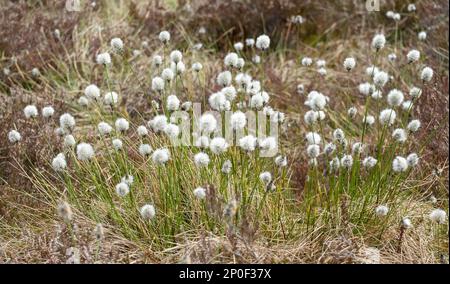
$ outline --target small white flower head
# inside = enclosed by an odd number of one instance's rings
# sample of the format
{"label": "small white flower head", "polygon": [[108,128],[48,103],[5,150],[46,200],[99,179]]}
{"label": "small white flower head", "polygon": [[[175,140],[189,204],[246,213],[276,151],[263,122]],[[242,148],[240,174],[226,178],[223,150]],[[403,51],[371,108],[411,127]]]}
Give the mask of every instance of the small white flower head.
{"label": "small white flower head", "polygon": [[155,209],[153,205],[145,204],[147,205],[142,206],[140,210],[140,214],[143,219],[146,220],[150,220],[154,218],[156,214]]}
{"label": "small white flower head", "polygon": [[315,144],[314,144],[307,146],[307,154],[309,158],[314,159],[318,157],[320,153],[320,146]]}
{"label": "small white flower head", "polygon": [[257,142],[257,138],[251,135],[247,135],[239,139],[239,145],[244,151],[251,152],[255,150]]}
{"label": "small white flower head", "polygon": [[416,7],[415,4],[411,3],[409,4],[408,4],[407,8],[408,12],[412,12],[416,11]]}
{"label": "small white flower head", "polygon": [[427,33],[424,31],[422,31],[418,33],[418,39],[421,41],[425,41],[427,37]]}
{"label": "small white flower head", "polygon": [[192,69],[193,71],[197,72],[201,71],[203,67],[201,63],[197,62],[195,62],[194,64],[193,62]]}
{"label": "small white flower head", "polygon": [[182,58],[183,57],[181,52],[179,50],[175,50],[170,53],[170,58],[172,62],[177,63],[181,62]]}
{"label": "small white flower head", "polygon": [[372,98],[376,100],[382,99],[383,95],[382,97],[382,91],[380,90],[375,90],[371,95]]}
{"label": "small white flower head", "polygon": [[393,160],[392,165],[394,172],[405,172],[408,168],[408,164],[407,160],[404,157],[398,156]]}
{"label": "small white flower head", "polygon": [[108,105],[113,106],[117,104],[118,102],[118,94],[115,92],[109,92],[105,94],[104,99],[105,104]]}
{"label": "small white flower head", "polygon": [[261,137],[258,141],[258,146],[264,151],[268,151],[273,150],[277,148],[277,141],[275,137],[271,136],[270,137],[262,138]]}
{"label": "small white flower head", "polygon": [[380,72],[379,68],[373,65],[371,66],[370,66],[366,68],[366,72],[367,76],[372,77],[379,72]]}
{"label": "small white flower head", "polygon": [[175,75],[171,68],[166,68],[162,71],[161,76],[165,81],[169,82],[173,80]]}
{"label": "small white flower head", "polygon": [[396,21],[400,21],[401,17],[402,16],[398,13],[396,13],[393,15],[393,19]]}
{"label": "small white flower head", "polygon": [[252,58],[252,62],[255,64],[259,64],[261,61],[261,57],[258,55],[254,55]]}
{"label": "small white flower head", "polygon": [[307,96],[307,98],[304,104],[308,106],[312,109],[317,111],[320,110],[324,109],[327,103],[327,99],[323,94],[316,91],[311,91]]}
{"label": "small white flower head", "polygon": [[397,58],[396,54],[394,53],[390,53],[388,56],[388,60],[392,62],[394,62]]}
{"label": "small white flower head", "polygon": [[418,131],[418,130],[421,126],[421,122],[418,120],[412,120],[412,121],[408,123],[407,128],[410,132],[414,132]]}
{"label": "small white flower head", "polygon": [[252,38],[247,38],[245,41],[246,46],[251,47],[253,47],[255,44],[255,40]]}
{"label": "small white flower head", "polygon": [[14,130],[11,130],[8,134],[8,140],[12,143],[16,143],[20,141],[21,139],[21,135],[18,131]]}
{"label": "small white flower head", "polygon": [[336,149],[336,145],[332,143],[327,143],[324,148],[324,153],[328,156],[329,156],[334,153],[334,152]]}
{"label": "small white flower head", "polygon": [[419,98],[421,95],[422,91],[421,89],[416,87],[412,87],[409,92],[410,96],[414,98]]}
{"label": "small white flower head", "polygon": [[326,65],[326,61],[322,59],[318,59],[316,62],[316,66],[319,68],[325,67]]}
{"label": "small white flower head", "polygon": [[232,80],[232,76],[231,72],[227,71],[226,71],[219,73],[217,77],[217,82],[220,86],[225,87],[229,86],[231,84]]}
{"label": "small white flower head", "polygon": [[86,143],[80,143],[79,145],[78,143],[76,150],[77,154],[77,158],[81,161],[87,161],[93,158],[95,154],[93,147],[90,144]]}
{"label": "small white flower head", "polygon": [[345,59],[343,65],[344,67],[348,72],[352,70],[356,65],[356,60],[354,58],[350,57]]}
{"label": "small white flower head", "polygon": [[374,48],[377,52],[382,49],[385,45],[386,41],[385,36],[382,34],[377,34],[373,37],[372,42],[372,48]]}
{"label": "small white flower head", "polygon": [[165,86],[164,79],[161,79],[163,78],[157,76],[152,79],[152,90],[159,93],[163,91]]}
{"label": "small white flower head", "polygon": [[27,105],[24,109],[23,111],[26,118],[34,118],[38,116],[38,111],[36,107],[37,106],[31,105]]}
{"label": "small white flower head", "polygon": [[363,153],[365,148],[365,145],[360,142],[357,142],[352,145],[352,154],[357,155]]}
{"label": "small white flower head", "polygon": [[425,67],[421,72],[421,80],[424,81],[428,82],[432,80],[434,71],[429,67]]}
{"label": "small white flower head", "polygon": [[68,113],[64,113],[64,114],[60,116],[59,120],[60,124],[60,127],[65,130],[72,130],[75,126],[76,123],[74,117]]}
{"label": "small white flower head", "polygon": [[370,126],[374,124],[375,122],[375,117],[371,115],[368,115],[363,118],[363,123]]}
{"label": "small white flower head", "polygon": [[363,163],[363,165],[366,169],[370,169],[374,167],[377,163],[378,162],[377,159],[374,158],[370,156],[364,159],[362,163]]}
{"label": "small white flower head", "polygon": [[103,53],[101,53],[96,56],[96,60],[97,64],[104,65],[110,65],[112,61],[111,62],[111,57],[109,53],[105,52]]}
{"label": "small white flower head", "polygon": [[202,133],[207,133],[205,134],[211,133],[215,131],[217,126],[217,121],[213,115],[209,113],[206,113],[201,116],[199,120],[199,127]]}
{"label": "small white flower head", "polygon": [[231,115],[230,120],[231,128],[234,130],[243,129],[247,123],[247,118],[244,113],[240,111],[236,111]]}
{"label": "small white flower head", "polygon": [[202,49],[203,45],[202,43],[197,43],[193,45],[193,49],[197,51],[198,50]]}
{"label": "small white flower head", "polygon": [[366,96],[370,95],[373,89],[372,85],[370,83],[366,82],[364,83],[359,84],[358,89],[361,94]]}
{"label": "small white flower head", "polygon": [[374,83],[378,88],[382,88],[387,83],[389,79],[389,75],[385,72],[384,71],[380,71],[376,73],[375,74],[373,78]]}
{"label": "small white flower head", "polygon": [[320,68],[316,71],[322,76],[326,76],[327,72],[327,70],[326,69],[322,67],[323,68]]}
{"label": "small white flower head", "polygon": [[137,130],[137,134],[141,137],[143,137],[147,135],[148,135],[148,129],[145,127],[147,126],[141,125],[139,126],[138,126]]}
{"label": "small white flower head", "polygon": [[139,154],[144,157],[145,157],[151,154],[152,150],[151,146],[148,144],[141,144],[139,147]]}
{"label": "small white flower head", "polygon": [[300,95],[303,94],[305,89],[304,84],[298,84],[296,89],[298,94]]}
{"label": "small white flower head", "polygon": [[163,60],[163,58],[159,55],[155,55],[152,60],[152,65],[157,68],[158,67],[162,64]]}
{"label": "small white flower head", "polygon": [[161,148],[163,149],[158,149],[153,152],[152,156],[152,160],[155,164],[159,165],[163,165],[169,161],[170,157],[170,153],[168,149],[166,148]]}
{"label": "small white flower head", "polygon": [[55,171],[59,172],[64,171],[64,170],[67,166],[67,163],[65,157],[63,153],[59,153],[52,161],[52,167]]}
{"label": "small white flower head", "polygon": [[224,61],[225,66],[230,67],[235,67],[237,66],[239,57],[237,53],[231,52],[225,56]]}
{"label": "small white flower head", "polygon": [[232,162],[230,160],[226,160],[223,164],[221,170],[221,172],[225,174],[229,174],[231,172],[232,168]]}
{"label": "small white flower head", "polygon": [[256,47],[261,50],[265,50],[269,48],[270,44],[270,38],[266,35],[260,35],[256,40]]}
{"label": "small white flower head", "polygon": [[115,126],[116,130],[120,132],[124,132],[128,130],[129,128],[129,122],[124,118],[118,118],[115,122]]}
{"label": "small white flower head", "polygon": [[51,106],[47,106],[42,109],[42,116],[45,118],[49,118],[53,116],[54,112],[55,112],[53,107]]}
{"label": "small white flower head", "polygon": [[432,220],[432,221],[440,224],[444,224],[446,221],[446,213],[444,210],[440,209],[434,209],[429,215],[430,220]]}
{"label": "small white flower head", "polygon": [[387,215],[389,211],[389,208],[387,206],[383,205],[380,205],[376,207],[375,212],[377,216],[382,217]]}
{"label": "small white flower head", "polygon": [[121,178],[121,182],[123,182],[127,184],[129,186],[131,186],[132,185],[134,181],[134,177],[132,175],[129,175],[125,176]]}
{"label": "small white flower head", "polygon": [[285,119],[285,114],[283,112],[277,111],[273,111],[270,115],[270,121],[274,123],[283,123]]}
{"label": "small white flower head", "polygon": [[258,94],[253,95],[250,100],[250,107],[253,109],[261,109],[264,105],[264,100],[261,94],[262,93],[258,93]]}
{"label": "small white flower head", "polygon": [[342,129],[338,128],[333,131],[333,138],[338,141],[341,141],[345,139],[345,134]]}
{"label": "small white flower head", "polygon": [[410,100],[406,101],[405,100],[402,104],[402,109],[405,111],[410,111],[408,110],[412,109],[413,105],[413,102]]}
{"label": "small white flower head", "polygon": [[313,61],[312,59],[308,57],[304,57],[301,62],[302,65],[307,67],[312,65]]}
{"label": "small white flower head", "polygon": [[227,149],[229,145],[228,144],[224,138],[220,137],[214,137],[210,142],[210,146],[209,144],[210,149],[213,153],[218,155],[223,153],[226,152]]}
{"label": "small white flower head", "polygon": [[304,23],[305,19],[300,15],[294,15],[296,16],[291,16],[290,21],[291,22],[294,24],[300,25]]}
{"label": "small white flower head", "polygon": [[122,140],[121,140],[117,138],[115,139],[113,139],[112,142],[113,146],[115,150],[121,150],[123,148],[123,144]]}
{"label": "small white flower head", "polygon": [[66,135],[65,134],[63,142],[63,146],[67,148],[71,148],[75,146],[76,142],[74,136],[70,134]]}
{"label": "small white flower head", "polygon": [[171,95],[167,97],[167,109],[170,111],[175,111],[179,109],[180,105],[180,101],[177,97],[176,95]]}
{"label": "small white flower head", "polygon": [[409,51],[407,55],[408,63],[412,63],[418,61],[420,58],[420,52],[417,50],[412,50],[410,51]]}
{"label": "small white flower head", "polygon": [[237,62],[236,68],[240,70],[245,66],[245,60],[243,58],[239,58]]}
{"label": "small white flower head", "polygon": [[153,131],[158,132],[162,132],[168,123],[167,118],[165,115],[158,115],[153,118],[153,119],[149,121],[149,125],[152,129]]}
{"label": "small white flower head", "polygon": [[171,36],[169,32],[167,31],[161,31],[159,34],[159,39],[163,44],[167,44],[170,40]]}
{"label": "small white flower head", "polygon": [[391,125],[395,122],[396,116],[396,112],[392,109],[386,109],[382,111],[381,111],[379,116],[379,120],[382,126],[383,125]]}
{"label": "small white flower head", "polygon": [[116,192],[116,193],[119,197],[123,197],[127,195],[129,192],[130,191],[129,186],[128,184],[124,182],[121,182],[117,184],[115,188]]}
{"label": "small white flower head", "polygon": [[405,130],[400,128],[396,129],[395,129],[392,134],[392,137],[396,142],[403,143],[407,140],[407,134]]}
{"label": "small white flower head", "polygon": [[234,44],[234,48],[236,51],[240,51],[243,50],[244,46],[245,45],[241,42],[238,42]]}
{"label": "small white flower head", "polygon": [[320,144],[321,140],[321,138],[319,134],[315,132],[308,132],[305,136],[305,138],[307,142],[308,145],[319,144]]}
{"label": "small white flower head", "polygon": [[40,76],[41,73],[40,72],[38,68],[33,68],[31,71],[31,73],[33,77],[37,77]]}
{"label": "small white flower head", "polygon": [[205,189],[201,187],[196,187],[198,188],[194,189],[193,193],[196,198],[200,199],[204,199],[206,196],[206,191]]}
{"label": "small white flower head", "polygon": [[227,100],[231,102],[235,99],[237,93],[236,89],[232,86],[227,87],[223,88],[220,92],[224,94]]}
{"label": "small white flower head", "polygon": [[201,153],[197,153],[194,157],[194,162],[197,167],[200,168],[208,166],[210,160],[209,156],[205,153],[203,152],[199,152]]}
{"label": "small white flower head", "polygon": [[411,220],[408,218],[403,218],[401,224],[402,228],[405,229],[409,229],[413,227]]}
{"label": "small white flower head", "polygon": [[355,107],[350,107],[347,112],[348,116],[353,119],[357,114],[357,108]]}
{"label": "small white flower head", "polygon": [[345,155],[341,158],[340,163],[343,168],[350,169],[352,167],[353,163],[353,157],[350,155]]}
{"label": "small white flower head", "polygon": [[112,129],[112,128],[108,123],[104,122],[100,122],[97,127],[100,134],[101,135],[107,135],[111,133]]}
{"label": "small white flower head", "polygon": [[280,155],[276,157],[274,161],[276,166],[281,167],[286,167],[287,165],[287,157],[285,156]]}
{"label": "small white flower head", "polygon": [[89,105],[89,101],[87,97],[85,96],[81,96],[78,100],[78,104],[81,106],[85,107]]}
{"label": "small white flower head", "polygon": [[73,218],[73,214],[72,210],[70,206],[67,202],[60,202],[57,207],[57,212],[60,218],[61,218],[66,222],[70,222]]}
{"label": "small white flower head", "polygon": [[115,52],[122,52],[124,47],[124,45],[123,41],[119,38],[112,38],[110,44],[111,46]]}
{"label": "small white flower head", "polygon": [[259,175],[260,180],[266,185],[268,185],[272,180],[272,176],[270,172],[264,172]]}
{"label": "small white flower head", "polygon": [[340,166],[340,161],[338,157],[334,157],[330,162],[330,164],[329,162],[330,172],[335,172],[339,170]]}
{"label": "small white flower head", "polygon": [[174,124],[170,123],[168,124],[167,124],[163,131],[168,137],[173,139],[178,137],[180,133],[180,130],[178,126]]}
{"label": "small white flower head", "polygon": [[317,121],[319,118],[319,112],[312,110],[310,110],[306,112],[304,116],[304,120],[307,125],[312,125],[317,122]]}
{"label": "small white flower head", "polygon": [[184,73],[186,69],[185,64],[181,61],[175,64],[177,65],[174,65],[173,70],[175,70],[177,75],[180,75]]}
{"label": "small white flower head", "polygon": [[416,167],[418,164],[420,159],[419,158],[417,154],[416,153],[412,153],[408,155],[406,159],[408,163],[409,167]]}
{"label": "small white flower head", "polygon": [[87,98],[94,100],[98,100],[100,97],[100,89],[94,84],[90,84],[85,88],[84,93]]}

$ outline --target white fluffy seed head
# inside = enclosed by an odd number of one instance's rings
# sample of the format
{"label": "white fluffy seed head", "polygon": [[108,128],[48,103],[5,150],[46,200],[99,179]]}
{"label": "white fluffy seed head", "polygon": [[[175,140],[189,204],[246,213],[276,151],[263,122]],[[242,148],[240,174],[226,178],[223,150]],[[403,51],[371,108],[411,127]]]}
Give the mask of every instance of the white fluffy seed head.
{"label": "white fluffy seed head", "polygon": [[380,217],[385,216],[388,214],[389,210],[390,209],[386,206],[384,205],[380,205],[376,207],[375,210],[376,215]]}
{"label": "white fluffy seed head", "polygon": [[173,139],[179,136],[180,130],[178,126],[172,123],[170,123],[166,125],[163,131],[168,137]]}
{"label": "white fluffy seed head", "polygon": [[64,113],[64,114],[60,116],[59,120],[60,124],[60,127],[65,130],[72,130],[75,126],[76,123],[74,117],[68,113]]}
{"label": "white fluffy seed head", "polygon": [[421,41],[425,41],[427,37],[427,33],[424,31],[422,31],[418,33],[418,39]]}
{"label": "white fluffy seed head", "polygon": [[232,162],[230,160],[226,160],[222,165],[221,172],[225,174],[229,174],[231,172],[232,168]]}
{"label": "white fluffy seed head", "polygon": [[18,131],[14,130],[11,130],[8,134],[8,140],[12,143],[16,143],[20,141],[21,139],[21,135]]}
{"label": "white fluffy seed head", "polygon": [[205,189],[201,187],[196,187],[198,188],[194,189],[193,193],[196,198],[200,199],[204,199],[206,196],[206,191]]}
{"label": "white fluffy seed head", "polygon": [[246,46],[253,47],[255,44],[255,40],[252,38],[247,38],[245,41]]}
{"label": "white fluffy seed head", "polygon": [[192,68],[193,71],[198,72],[202,70],[203,68],[202,64],[198,62],[194,62],[196,63],[193,63]]}
{"label": "white fluffy seed head", "polygon": [[123,50],[124,46],[124,45],[123,41],[119,38],[116,37],[116,38],[111,39],[110,44],[114,51],[117,52],[121,52]]}
{"label": "white fluffy seed head", "polygon": [[155,217],[156,213],[154,206],[149,204],[145,204],[147,205],[142,206],[140,210],[140,214],[143,219],[148,221],[149,220],[153,219]]}
{"label": "white fluffy seed head", "polygon": [[117,104],[118,102],[118,94],[115,92],[109,92],[105,94],[104,99],[105,104],[108,105],[113,106]]}
{"label": "white fluffy seed head", "polygon": [[199,120],[199,127],[202,133],[211,133],[215,131],[217,126],[217,121],[214,116],[214,115],[208,113],[202,115]]}
{"label": "white fluffy seed head", "polygon": [[332,143],[327,143],[324,148],[324,153],[328,156],[330,156],[336,149],[336,145]]}
{"label": "white fluffy seed head", "polygon": [[315,132],[308,132],[305,136],[305,138],[307,142],[308,145],[319,144],[320,144],[321,140],[321,138],[319,134]]}
{"label": "white fluffy seed head", "polygon": [[412,153],[408,155],[406,159],[408,163],[408,166],[411,167],[416,167],[418,164],[420,159],[418,155],[416,153]]}
{"label": "white fluffy seed head", "polygon": [[272,176],[270,172],[262,172],[259,176],[260,180],[266,185],[268,185],[272,180]]}
{"label": "white fluffy seed head", "polygon": [[123,144],[122,140],[121,140],[117,138],[115,139],[113,139],[112,142],[113,146],[115,150],[121,150],[123,148]]}
{"label": "white fluffy seed head", "polygon": [[112,61],[111,62],[111,57],[109,53],[105,52],[103,53],[101,53],[96,56],[96,61],[98,64],[105,65],[110,65]]}
{"label": "white fluffy seed head", "polygon": [[412,121],[408,123],[407,128],[409,131],[414,132],[418,131],[418,130],[421,126],[421,122],[418,120],[412,120]]}
{"label": "white fluffy seed head", "polygon": [[175,75],[172,69],[170,68],[166,68],[162,71],[161,76],[163,80],[164,78],[164,80],[169,82],[172,81]]}
{"label": "white fluffy seed head", "polygon": [[183,57],[181,52],[179,50],[175,50],[170,53],[170,58],[172,62],[177,63],[181,62],[182,58]]}
{"label": "white fluffy seed head", "polygon": [[220,73],[219,73],[217,77],[217,82],[220,86],[225,87],[230,85],[232,81],[232,76],[231,72],[227,71],[225,71]]}
{"label": "white fluffy seed head", "polygon": [[170,111],[174,111],[178,110],[180,105],[180,101],[177,97],[176,95],[171,95],[167,97],[167,109]]}
{"label": "white fluffy seed head", "polygon": [[356,60],[354,58],[350,57],[345,59],[343,64],[345,69],[348,71],[350,71],[354,68],[356,64]]}
{"label": "white fluffy seed head", "polygon": [[357,108],[355,107],[350,107],[347,112],[348,116],[353,119],[357,114]]}
{"label": "white fluffy seed head", "polygon": [[407,55],[408,63],[412,63],[418,61],[420,58],[420,52],[417,50],[412,50],[410,51],[409,51]]}
{"label": "white fluffy seed head", "polygon": [[103,135],[107,135],[111,133],[112,129],[112,128],[108,123],[104,122],[100,122],[97,127],[100,134]]}
{"label": "white fluffy seed head", "polygon": [[94,100],[98,100],[100,97],[100,89],[94,84],[90,84],[85,88],[84,93],[87,98]]}
{"label": "white fluffy seed head", "polygon": [[59,153],[52,161],[52,167],[55,171],[59,172],[64,171],[67,166],[67,163],[65,157],[63,153]]}
{"label": "white fluffy seed head", "polygon": [[265,50],[269,48],[270,44],[270,38],[266,35],[260,35],[256,40],[256,47],[261,50]]}
{"label": "white fluffy seed head", "polygon": [[396,116],[396,112],[392,109],[386,109],[382,111],[381,111],[379,116],[379,120],[382,125],[391,125],[395,122]]}
{"label": "white fluffy seed head", "polygon": [[432,221],[440,224],[444,224],[446,221],[446,213],[444,210],[440,209],[434,209],[429,215],[430,220],[432,220]]}
{"label": "white fluffy seed head", "polygon": [[314,159],[318,157],[320,153],[320,146],[315,144],[311,145],[310,144],[307,148],[307,153],[308,157]]}
{"label": "white fluffy seed head", "polygon": [[382,88],[387,83],[389,79],[389,75],[385,72],[384,71],[380,71],[376,73],[375,74],[373,77],[374,84],[379,88]]}
{"label": "white fluffy seed head", "polygon": [[231,52],[225,56],[224,61],[225,66],[230,67],[237,67],[239,57],[237,53]]}
{"label": "white fluffy seed head", "polygon": [[347,169],[350,169],[352,167],[353,163],[353,157],[350,155],[345,155],[341,158],[340,163],[340,164],[343,168]]}
{"label": "white fluffy seed head", "polygon": [[278,156],[274,159],[274,161],[276,166],[281,167],[286,167],[287,165],[287,157],[285,156],[280,155]]}
{"label": "white fluffy seed head", "polygon": [[374,158],[370,156],[368,157],[366,157],[363,161],[363,165],[366,169],[370,169],[374,167],[377,163],[378,162],[377,159]]}
{"label": "white fluffy seed head", "polygon": [[129,128],[129,122],[124,118],[118,118],[115,122],[115,126],[116,130],[120,132],[124,132],[128,130]]}
{"label": "white fluffy seed head", "polygon": [[209,145],[211,152],[218,155],[223,153],[226,152],[227,149],[229,145],[228,144],[224,138],[220,137],[215,137],[210,141],[210,145]]}
{"label": "white fluffy seed head", "polygon": [[165,86],[164,79],[161,79],[163,78],[157,76],[152,79],[152,90],[159,93],[163,91]]}
{"label": "white fluffy seed head", "polygon": [[407,140],[407,135],[405,130],[400,128],[396,129],[395,129],[392,134],[392,137],[396,142],[403,143]]}
{"label": "white fluffy seed head", "polygon": [[75,146],[76,142],[74,136],[70,134],[64,136],[63,146],[67,148],[71,148]]}
{"label": "white fluffy seed head", "polygon": [[194,157],[194,162],[197,167],[200,168],[208,166],[210,160],[209,156],[205,153],[203,152],[199,152],[201,153],[197,153]]}
{"label": "white fluffy seed head", "polygon": [[152,130],[156,132],[160,132],[164,131],[165,128],[168,123],[167,118],[165,115],[158,115],[153,118],[153,119],[149,121],[149,125],[152,129]]}
{"label": "white fluffy seed head", "polygon": [[145,127],[147,126],[141,125],[139,127],[138,125],[137,132],[140,137],[142,137],[148,135],[148,129]]}
{"label": "white fluffy seed head", "polygon": [[377,51],[381,50],[385,45],[386,41],[385,36],[382,34],[377,34],[373,37],[372,42],[372,48],[373,48]]}
{"label": "white fluffy seed head", "polygon": [[23,111],[26,118],[34,118],[38,116],[38,111],[36,107],[37,106],[31,105],[27,105],[24,109]]}
{"label": "white fluffy seed head", "polygon": [[154,67],[158,67],[162,64],[163,60],[163,58],[159,55],[155,55],[152,59],[152,64]]}
{"label": "white fluffy seed head", "polygon": [[119,197],[123,197],[127,195],[129,192],[130,191],[129,186],[128,184],[124,182],[120,182],[120,183],[116,185],[115,189],[116,193]]}
{"label": "white fluffy seed head", "polygon": [[413,227],[411,220],[408,218],[403,218],[401,224],[402,228],[407,229],[409,229]]}
{"label": "white fluffy seed head", "polygon": [[151,146],[148,144],[141,144],[139,147],[139,153],[140,155],[145,157],[151,154],[152,150]]}
{"label": "white fluffy seed head", "polygon": [[370,126],[374,124],[375,122],[375,117],[371,115],[368,115],[363,118],[363,123]]}
{"label": "white fluffy seed head", "polygon": [[357,142],[352,145],[352,154],[357,155],[358,155],[364,152],[365,146],[365,145],[360,142]]}
{"label": "white fluffy seed head", "polygon": [[402,109],[405,111],[409,111],[413,106],[413,102],[410,100],[406,101],[405,100],[402,104]]}
{"label": "white fluffy seed head", "polygon": [[422,91],[421,89],[416,87],[412,87],[409,92],[410,96],[414,98],[419,98],[421,95]]}
{"label": "white fluffy seed head", "polygon": [[86,143],[81,143],[77,145],[76,154],[77,152],[77,158],[81,161],[87,161],[94,157],[95,153],[93,148],[90,144]]}
{"label": "white fluffy seed head", "polygon": [[152,157],[153,162],[158,165],[163,165],[169,161],[170,157],[170,153],[168,149],[166,148],[161,148],[163,149],[158,149],[153,152]]}
{"label": "white fluffy seed head", "polygon": [[392,62],[394,62],[397,58],[396,54],[394,53],[390,53],[388,56],[388,60]]}
{"label": "white fluffy seed head", "polygon": [[244,151],[251,152],[255,150],[257,142],[257,138],[251,135],[247,135],[239,139],[239,145]]}
{"label": "white fluffy seed head", "polygon": [[240,51],[243,50],[244,46],[245,45],[241,42],[238,42],[233,45],[236,51]]}
{"label": "white fluffy seed head", "polygon": [[338,128],[333,131],[333,138],[338,141],[341,141],[345,139],[345,134],[342,129]]}
{"label": "white fluffy seed head", "polygon": [[396,89],[393,89],[388,93],[387,98],[388,104],[391,106],[400,106],[402,103],[404,99],[404,96],[402,92]]}
{"label": "white fluffy seed head", "polygon": [[394,171],[395,172],[405,172],[408,168],[408,164],[407,160],[404,157],[398,156],[393,160],[392,164],[392,168]]}
{"label": "white fluffy seed head", "polygon": [[53,107],[51,106],[47,106],[42,109],[42,116],[45,118],[49,118],[53,116],[54,112],[55,112]]}
{"label": "white fluffy seed head", "polygon": [[313,62],[313,60],[312,59],[308,57],[304,57],[301,62],[302,65],[305,66],[311,66]]}
{"label": "white fluffy seed head", "polygon": [[428,82],[432,80],[434,71],[429,67],[425,67],[421,72],[421,80],[424,81]]}
{"label": "white fluffy seed head", "polygon": [[159,39],[162,43],[167,44],[170,40],[171,36],[169,32],[167,31],[161,31],[159,34]]}

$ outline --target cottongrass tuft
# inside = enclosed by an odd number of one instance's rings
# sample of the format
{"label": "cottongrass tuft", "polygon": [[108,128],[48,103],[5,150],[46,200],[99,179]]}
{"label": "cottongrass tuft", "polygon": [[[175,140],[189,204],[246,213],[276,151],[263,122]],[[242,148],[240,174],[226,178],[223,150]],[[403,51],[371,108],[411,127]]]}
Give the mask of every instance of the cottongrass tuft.
{"label": "cottongrass tuft", "polygon": [[16,143],[20,141],[21,139],[21,135],[18,131],[14,130],[11,130],[8,134],[8,140],[12,143]]}
{"label": "cottongrass tuft", "polygon": [[398,156],[393,160],[392,164],[392,168],[394,172],[405,172],[408,168],[408,164],[407,160],[404,157]]}
{"label": "cottongrass tuft", "polygon": [[52,167],[55,171],[60,172],[65,170],[67,166],[67,162],[66,161],[65,156],[63,153],[59,153],[52,161]]}
{"label": "cottongrass tuft", "polygon": [[446,213],[444,210],[440,209],[434,209],[429,215],[430,220],[439,224],[444,224],[446,221]]}
{"label": "cottongrass tuft", "polygon": [[198,198],[199,199],[204,199],[206,196],[206,190],[202,187],[197,187],[193,192],[194,196]]}
{"label": "cottongrass tuft", "polygon": [[121,182],[117,184],[115,188],[116,194],[120,197],[125,197],[129,192],[130,191],[129,186],[128,184],[124,182]]}
{"label": "cottongrass tuft", "polygon": [[24,114],[27,119],[32,118],[34,118],[38,116],[38,111],[35,105],[29,105],[24,108]]}
{"label": "cottongrass tuft", "polygon": [[156,214],[156,212],[154,206],[149,204],[145,204],[147,205],[142,206],[140,210],[140,214],[143,219],[146,220],[150,220],[154,218]]}
{"label": "cottongrass tuft", "polygon": [[209,156],[205,153],[204,152],[200,152],[200,153],[195,154],[194,158],[194,162],[197,167],[200,168],[208,166],[210,160]]}
{"label": "cottongrass tuft", "polygon": [[169,161],[170,159],[170,151],[166,148],[162,148],[154,151],[152,155],[152,160],[155,164],[159,165],[163,165]]}
{"label": "cottongrass tuft", "polygon": [[382,217],[387,215],[389,211],[389,208],[387,206],[383,205],[380,205],[375,208],[375,212],[377,216]]}
{"label": "cottongrass tuft", "polygon": [[76,153],[77,151],[77,158],[81,161],[87,161],[93,158],[95,154],[93,147],[90,144],[86,143],[81,143],[77,145]]}

